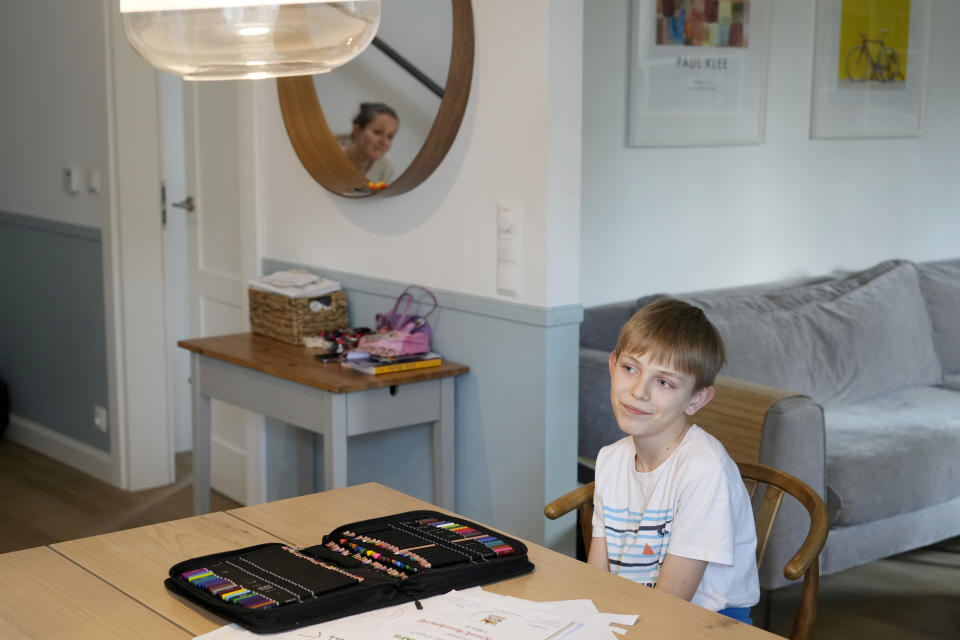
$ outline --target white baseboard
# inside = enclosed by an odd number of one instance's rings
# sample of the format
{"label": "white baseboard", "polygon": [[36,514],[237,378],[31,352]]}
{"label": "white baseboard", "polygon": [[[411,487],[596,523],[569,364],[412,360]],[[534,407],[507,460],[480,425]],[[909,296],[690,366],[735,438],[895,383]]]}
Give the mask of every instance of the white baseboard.
{"label": "white baseboard", "polygon": [[113,485],[111,454],[81,442],[15,414],[11,414],[6,437],[11,440],[103,481]]}

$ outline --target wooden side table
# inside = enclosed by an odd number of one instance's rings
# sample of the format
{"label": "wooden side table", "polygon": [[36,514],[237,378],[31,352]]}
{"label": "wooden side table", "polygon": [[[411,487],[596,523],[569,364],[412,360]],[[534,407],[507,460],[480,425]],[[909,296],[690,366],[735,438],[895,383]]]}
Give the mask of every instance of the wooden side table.
{"label": "wooden side table", "polygon": [[324,490],[341,488],[347,485],[347,437],[423,423],[432,423],[434,474],[434,502],[447,509],[454,509],[454,377],[468,373],[469,367],[445,361],[440,367],[374,376],[343,368],[335,363],[325,364],[315,361],[312,350],[248,333],[179,341],[178,346],[191,351],[194,506],[195,514],[207,513],[210,507],[211,397],[298,427],[298,450],[305,454],[298,457],[298,474],[301,491],[312,491],[312,432],[324,436]]}

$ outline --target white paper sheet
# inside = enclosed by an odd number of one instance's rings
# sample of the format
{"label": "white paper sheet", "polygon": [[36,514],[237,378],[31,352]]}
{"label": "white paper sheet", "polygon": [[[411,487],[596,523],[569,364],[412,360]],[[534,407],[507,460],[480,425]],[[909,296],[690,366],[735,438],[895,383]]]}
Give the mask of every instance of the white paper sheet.
{"label": "white paper sheet", "polygon": [[609,640],[615,638],[614,631],[622,633],[622,629],[610,627],[611,623],[633,625],[638,616],[599,613],[591,600],[577,600],[557,602],[536,602],[490,593],[478,587],[421,600],[422,610],[411,603],[381,609],[293,630],[265,636],[252,633],[236,625],[229,625],[199,637],[195,640],[253,640],[264,637],[279,640],[594,640]]}

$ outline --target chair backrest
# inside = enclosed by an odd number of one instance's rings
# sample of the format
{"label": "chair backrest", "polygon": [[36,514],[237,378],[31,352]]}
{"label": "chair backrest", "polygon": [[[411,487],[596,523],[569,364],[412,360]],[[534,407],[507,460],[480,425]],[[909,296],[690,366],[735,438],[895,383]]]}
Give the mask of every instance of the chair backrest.
{"label": "chair backrest", "polygon": [[[809,532],[801,547],[784,568],[784,576],[791,580],[804,579],[804,584],[801,602],[796,614],[790,638],[794,640],[807,640],[810,636],[816,615],[819,580],[819,555],[825,542],[829,526],[826,508],[820,496],[802,481],[789,474],[765,465],[737,462],[749,494],[753,498],[758,488],[765,487],[762,501],[755,505],[755,522],[757,534],[757,548],[756,555],[758,567],[765,555],[774,523],[785,494],[793,496],[807,509],[811,520]],[[551,519],[556,519],[574,509],[578,510],[580,526],[585,549],[588,556],[592,537],[592,527],[594,483],[591,482],[553,501],[544,508],[545,515]]]}
{"label": "chair backrest", "polygon": [[804,582],[800,605],[795,616],[790,638],[794,640],[806,640],[810,638],[817,611],[817,596],[819,585],[819,555],[826,541],[829,525],[826,507],[820,496],[805,483],[790,474],[768,466],[754,463],[737,462],[741,475],[752,499],[761,487],[765,486],[763,497],[759,504],[755,504],[755,520],[757,536],[756,558],[759,567],[765,555],[775,520],[785,494],[789,494],[806,508],[810,516],[810,525],[807,536],[799,549],[784,567],[784,576],[791,581],[803,577]]}

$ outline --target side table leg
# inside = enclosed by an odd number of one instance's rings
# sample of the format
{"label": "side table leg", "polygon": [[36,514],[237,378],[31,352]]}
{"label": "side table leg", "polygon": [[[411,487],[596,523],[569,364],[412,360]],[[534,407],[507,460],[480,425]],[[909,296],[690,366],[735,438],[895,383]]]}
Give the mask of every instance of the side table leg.
{"label": "side table leg", "polygon": [[211,434],[211,402],[210,397],[202,393],[201,355],[197,353],[191,353],[191,397],[193,449],[192,453],[193,473],[193,491],[194,513],[198,515],[208,513],[210,509]]}
{"label": "side table leg", "polygon": [[296,434],[297,458],[298,480],[298,495],[306,495],[314,492],[316,489],[314,481],[314,433],[304,428],[296,427]]}
{"label": "side table leg", "polygon": [[441,380],[440,419],[433,423],[434,500],[437,504],[446,509],[454,510],[455,506],[455,388],[455,378],[449,377]]}
{"label": "side table leg", "polygon": [[328,430],[323,430],[324,466],[324,490],[342,488],[347,486],[347,419],[346,394],[331,394],[330,404],[331,412]]}

